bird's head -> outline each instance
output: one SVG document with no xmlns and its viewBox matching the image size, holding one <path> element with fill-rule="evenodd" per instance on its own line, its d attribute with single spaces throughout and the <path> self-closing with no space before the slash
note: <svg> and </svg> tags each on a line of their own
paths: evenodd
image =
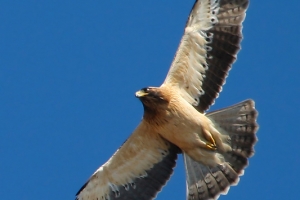
<svg viewBox="0 0 300 200">
<path fill-rule="evenodd" d="M 154 87 L 145 87 L 147 88 L 143 88 L 135 93 L 135 96 L 140 99 L 143 104 L 145 111 L 149 112 L 158 110 L 156 109 L 161 109 L 168 104 L 168 100 L 160 88 Z"/>
</svg>

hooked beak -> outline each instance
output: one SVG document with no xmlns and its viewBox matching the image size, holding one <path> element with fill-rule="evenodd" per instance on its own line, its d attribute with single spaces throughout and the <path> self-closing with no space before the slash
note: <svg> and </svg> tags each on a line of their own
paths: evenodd
<svg viewBox="0 0 300 200">
<path fill-rule="evenodd" d="M 145 96 L 149 94 L 142 90 L 140 90 L 136 92 L 135 95 L 137 98 L 140 98 Z"/>
</svg>

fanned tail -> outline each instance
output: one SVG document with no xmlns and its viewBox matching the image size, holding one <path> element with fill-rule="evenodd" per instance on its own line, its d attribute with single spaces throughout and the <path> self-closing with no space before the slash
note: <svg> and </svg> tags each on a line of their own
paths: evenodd
<svg viewBox="0 0 300 200">
<path fill-rule="evenodd" d="M 231 147 L 231 151 L 218 151 L 217 153 L 224 162 L 216 166 L 212 167 L 207 166 L 195 161 L 186 154 L 184 154 L 184 159 L 187 179 L 188 195 L 187 199 L 194 200 L 217 199 L 220 194 L 226 194 L 229 189 L 230 185 L 236 185 L 239 180 L 239 176 L 243 175 L 245 167 L 248 165 L 248 158 L 254 154 L 254 146 L 257 140 L 256 133 L 258 129 L 258 125 L 256 121 L 258 114 L 254 106 L 254 101 L 250 100 L 245 101 L 224 109 L 208 113 L 206 116 L 214 123 L 215 127 L 222 136 L 222 142 L 227 144 Z"/>
</svg>

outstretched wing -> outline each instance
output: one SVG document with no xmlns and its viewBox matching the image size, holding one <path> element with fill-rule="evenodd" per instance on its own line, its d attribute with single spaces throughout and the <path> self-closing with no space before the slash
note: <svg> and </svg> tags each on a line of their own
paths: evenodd
<svg viewBox="0 0 300 200">
<path fill-rule="evenodd" d="M 76 195 L 76 200 L 111 200 L 115 199 L 122 200 L 129 200 L 133 199 L 146 200 L 154 198 L 170 177 L 176 164 L 177 154 L 179 150 L 176 146 L 170 143 L 161 137 L 156 133 L 152 131 L 150 127 L 141 122 L 141 123 L 126 142 L 115 153 L 112 157 L 93 174 L 84 186 L 80 189 Z"/>
<path fill-rule="evenodd" d="M 209 108 L 214 102 L 222 88 L 229 70 L 236 59 L 236 55 L 240 49 L 240 43 L 242 39 L 242 23 L 245 17 L 245 13 L 248 6 L 248 0 L 197 0 L 192 9 L 186 25 L 184 34 L 170 69 L 164 83 L 174 87 L 178 87 L 181 95 L 199 111 L 203 112 Z"/>
</svg>

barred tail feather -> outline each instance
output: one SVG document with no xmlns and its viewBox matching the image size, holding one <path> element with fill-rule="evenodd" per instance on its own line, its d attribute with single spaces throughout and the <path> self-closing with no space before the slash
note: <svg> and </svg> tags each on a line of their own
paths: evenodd
<svg viewBox="0 0 300 200">
<path fill-rule="evenodd" d="M 186 154 L 184 154 L 184 159 L 186 171 L 188 192 L 187 193 L 187 200 L 196 200 L 217 199 L 220 194 L 227 194 L 230 185 L 236 185 L 239 181 L 238 175 L 231 167 L 228 163 L 224 163 L 220 165 L 213 167 L 209 167 L 200 163 L 195 161 Z"/>
<path fill-rule="evenodd" d="M 239 180 L 239 176 L 243 175 L 244 170 L 248 163 L 248 158 L 254 154 L 254 146 L 257 140 L 256 133 L 258 129 L 258 124 L 255 122 L 258 114 L 254 106 L 254 101 L 250 100 L 247 100 L 227 108 L 208 113 L 205 115 L 215 124 L 215 128 L 224 136 L 222 140 L 231 147 L 231 151 L 223 152 L 219 151 L 217 152 L 224 162 L 216 166 L 212 167 L 207 166 L 195 161 L 186 154 L 184 154 L 184 159 L 187 179 L 188 195 L 187 199 L 194 200 L 217 199 L 220 194 L 226 194 L 229 189 L 230 185 L 236 185 Z"/>
<path fill-rule="evenodd" d="M 258 129 L 258 125 L 256 121 L 258 113 L 255 108 L 254 100 L 247 100 L 227 108 L 209 113 L 208 112 L 207 117 L 214 123 L 216 128 L 220 133 L 224 135 L 229 136 L 230 141 L 222 141 L 224 142 L 228 142 L 232 149 L 232 151 L 227 152 L 223 153 L 226 162 L 228 162 L 237 173 L 242 174 L 244 169 L 248 163 L 248 158 L 254 154 L 254 146 L 257 141 L 256 133 Z"/>
</svg>

